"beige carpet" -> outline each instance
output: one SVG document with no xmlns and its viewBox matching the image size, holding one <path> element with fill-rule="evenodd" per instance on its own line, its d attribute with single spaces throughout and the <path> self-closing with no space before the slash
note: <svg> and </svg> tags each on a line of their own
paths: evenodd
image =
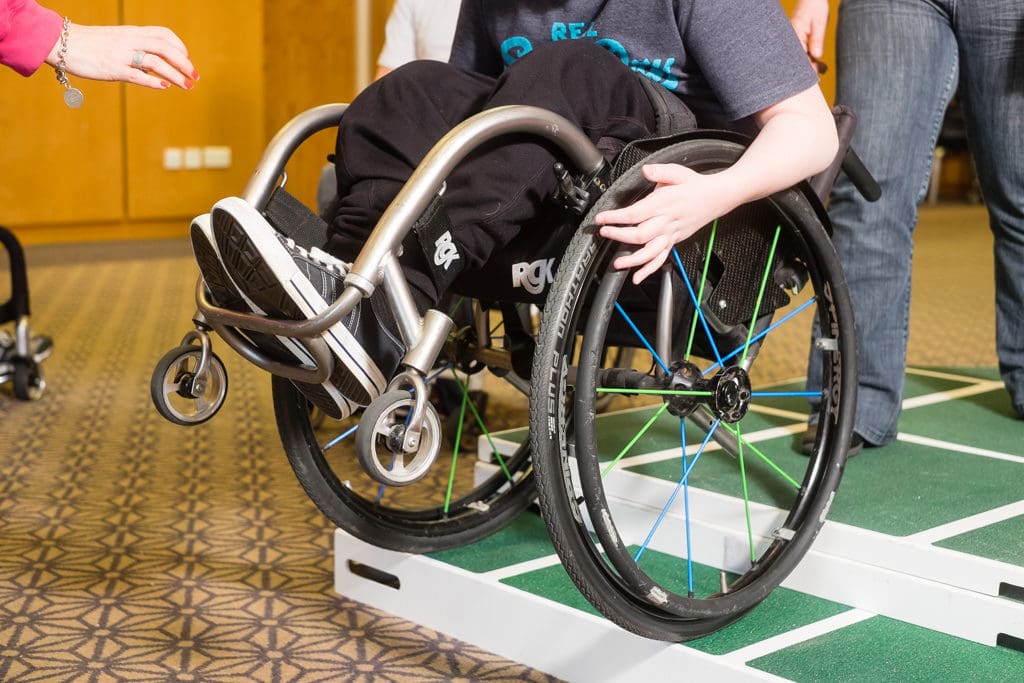
<svg viewBox="0 0 1024 683">
<path fill-rule="evenodd" d="M 43 365 L 50 386 L 41 401 L 25 404 L 0 391 L 0 680 L 307 681 L 551 680 L 547 676 L 334 594 L 332 586 L 331 528 L 301 491 L 281 451 L 271 410 L 268 377 L 218 345 L 231 380 L 227 405 L 213 421 L 190 430 L 167 423 L 152 408 L 148 394 L 150 375 L 157 360 L 190 329 L 196 271 L 184 239 L 178 242 L 59 246 L 29 249 L 33 331 L 54 337 L 55 355 Z M 990 238 L 983 208 L 955 206 L 925 210 L 919 234 L 909 361 L 918 365 L 994 366 Z M 768 349 L 771 371 L 780 378 L 802 376 L 805 351 L 776 342 Z M 10 294 L 0 258 L 0 301 Z"/>
<path fill-rule="evenodd" d="M 54 355 L 42 365 L 49 385 L 41 401 L 26 403 L 0 392 L 0 680 L 193 681 L 551 681 L 551 677 L 336 595 L 332 586 L 332 528 L 303 494 L 281 450 L 270 403 L 269 376 L 235 357 L 222 343 L 218 347 L 230 377 L 229 399 L 211 422 L 190 429 L 169 424 L 154 411 L 149 396 L 150 375 L 157 360 L 190 330 L 196 270 L 184 242 L 117 244 L 29 249 L 33 331 L 55 339 Z"/>
</svg>

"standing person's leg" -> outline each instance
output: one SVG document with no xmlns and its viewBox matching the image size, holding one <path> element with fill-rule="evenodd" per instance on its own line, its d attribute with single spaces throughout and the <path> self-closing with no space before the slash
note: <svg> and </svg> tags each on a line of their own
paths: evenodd
<svg viewBox="0 0 1024 683">
<path fill-rule="evenodd" d="M 955 28 L 960 45 L 961 65 L 960 85 L 968 128 L 968 138 L 993 232 L 996 296 L 996 344 L 1001 374 L 1017 413 L 1024 418 L 1024 153 L 1020 150 L 1024 137 L 1024 4 L 1019 0 L 987 0 L 962 3 L 958 6 Z"/>
<path fill-rule="evenodd" d="M 903 391 L 909 318 L 913 232 L 917 219 L 917 206 L 925 195 L 938 131 L 955 83 L 957 60 L 954 38 L 945 12 L 926 0 L 843 0 L 839 9 L 837 43 L 837 102 L 852 106 L 859 119 L 852 145 L 883 188 L 880 201 L 868 203 L 844 176 L 839 178 L 828 210 L 834 226 L 833 239 L 848 281 L 858 329 L 859 390 L 854 432 L 870 444 L 881 445 L 895 438 Z M 808 371 L 808 390 L 821 391 L 820 355 L 813 354 Z"/>
</svg>

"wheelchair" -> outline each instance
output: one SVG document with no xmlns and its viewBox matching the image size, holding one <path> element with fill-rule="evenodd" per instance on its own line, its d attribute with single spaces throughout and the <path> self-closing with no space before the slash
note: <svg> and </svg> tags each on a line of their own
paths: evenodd
<svg viewBox="0 0 1024 683">
<path fill-rule="evenodd" d="M 0 245 L 4 246 L 8 254 L 11 274 L 11 295 L 7 302 L 0 304 L 0 324 L 14 322 L 13 334 L 0 328 L 0 385 L 10 382 L 14 397 L 24 401 L 38 400 L 44 395 L 47 386 L 41 364 L 52 354 L 53 346 L 52 339 L 46 335 L 34 335 L 31 331 L 29 297 L 25 257 L 20 242 L 7 228 L 0 226 Z"/>
<path fill-rule="evenodd" d="M 500 529 L 537 501 L 565 571 L 595 608 L 628 631 L 674 642 L 703 636 L 736 620 L 764 599 L 796 566 L 818 534 L 839 485 L 852 428 L 857 381 L 853 312 L 822 202 L 841 166 L 867 195 L 878 189 L 848 146 L 853 120 L 848 111 L 837 114 L 844 150 L 830 169 L 812 180 L 730 212 L 679 245 L 661 272 L 637 286 L 610 265 L 626 246 L 600 238 L 593 217 L 601 210 L 631 203 L 654 188 L 639 172 L 643 162 L 679 163 L 706 174 L 725 168 L 743 154 L 745 138 L 723 131 L 692 130 L 629 144 L 611 164 L 579 129 L 555 113 L 524 105 L 485 110 L 457 126 L 433 147 L 384 214 L 346 276 L 343 295 L 315 318 L 299 321 L 275 319 L 216 307 L 202 278 L 197 282 L 195 328 L 156 365 L 150 385 L 154 405 L 163 416 L 181 425 L 202 424 L 225 402 L 228 375 L 210 345 L 212 331 L 243 357 L 271 373 L 275 416 L 286 454 L 304 490 L 332 523 L 366 542 L 399 551 L 428 552 L 471 543 Z M 487 141 L 509 134 L 534 138 L 560 151 L 561 198 L 571 219 L 554 231 L 567 243 L 548 293 L 457 291 L 458 314 L 439 309 L 418 313 L 398 264 L 398 247 L 458 163 Z M 321 383 L 333 371 L 333 357 L 319 335 L 369 296 L 385 296 L 409 351 L 384 394 L 343 422 L 320 417 L 294 383 Z M 478 423 L 480 449 L 494 454 L 490 468 L 467 462 L 465 440 L 446 438 L 430 393 L 439 372 L 471 374 L 486 369 L 527 403 L 529 432 L 514 448 L 494 445 L 473 404 L 463 399 L 457 424 Z M 821 331 L 809 348 L 824 360 L 817 437 L 810 458 L 796 452 L 777 424 L 804 419 L 805 392 L 793 387 L 759 386 L 755 365 L 769 338 L 816 317 Z M 298 146 L 314 133 L 338 125 L 346 104 L 320 106 L 298 115 L 274 136 L 241 196 L 269 216 L 296 201 L 284 191 L 285 165 Z M 306 366 L 273 357 L 252 341 L 262 334 L 300 342 L 314 361 Z"/>
</svg>

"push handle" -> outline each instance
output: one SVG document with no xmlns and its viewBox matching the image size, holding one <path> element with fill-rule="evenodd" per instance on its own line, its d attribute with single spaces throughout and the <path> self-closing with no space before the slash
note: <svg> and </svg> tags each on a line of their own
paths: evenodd
<svg viewBox="0 0 1024 683">
<path fill-rule="evenodd" d="M 851 146 L 851 142 L 857 123 L 856 115 L 850 107 L 843 105 L 833 107 L 832 112 L 835 119 L 839 143 L 839 148 L 836 158 L 829 167 L 809 180 L 811 187 L 820 199 L 825 203 L 840 170 L 846 174 L 857 189 L 869 201 L 875 201 L 881 197 L 881 189 L 867 168 Z"/>
<path fill-rule="evenodd" d="M 878 183 L 852 147 L 847 149 L 840 167 L 864 198 L 871 202 L 877 201 L 881 196 L 882 192 Z"/>
</svg>

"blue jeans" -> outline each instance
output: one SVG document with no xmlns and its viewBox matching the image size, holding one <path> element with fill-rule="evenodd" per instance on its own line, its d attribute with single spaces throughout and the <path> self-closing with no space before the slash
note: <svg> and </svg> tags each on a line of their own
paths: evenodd
<svg viewBox="0 0 1024 683">
<path fill-rule="evenodd" d="M 1018 412 L 1024 414 L 1024 2 L 1020 0 L 842 0 L 838 17 L 837 50 L 837 102 L 853 107 L 860 122 L 852 144 L 881 184 L 883 195 L 877 203 L 866 202 L 844 177 L 839 179 L 828 210 L 834 225 L 834 241 L 848 280 L 857 322 L 860 376 L 855 431 L 871 444 L 881 445 L 895 438 L 903 394 L 909 315 L 913 234 L 917 221 L 917 206 L 925 198 L 936 141 L 946 107 L 957 86 L 964 106 L 969 143 L 994 236 L 997 352 L 1003 381 Z M 808 389 L 820 390 L 821 370 L 813 353 L 808 373 Z M 955 329 L 958 321 L 950 315 L 949 328 Z"/>
</svg>

